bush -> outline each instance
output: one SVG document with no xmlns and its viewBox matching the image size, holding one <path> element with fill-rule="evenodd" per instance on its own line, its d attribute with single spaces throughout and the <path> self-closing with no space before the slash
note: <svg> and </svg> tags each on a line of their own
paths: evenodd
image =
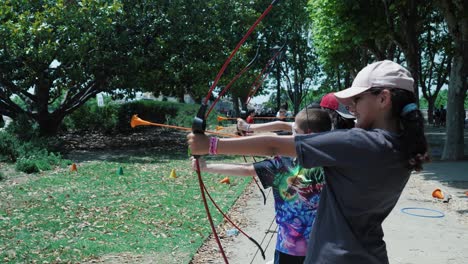
<svg viewBox="0 0 468 264">
<path fill-rule="evenodd" d="M 141 100 L 137 101 L 128 103 L 121 105 L 118 116 L 118 131 L 124 132 L 132 130 L 129 124 L 132 116 L 136 114 L 142 119 L 150 122 L 157 123 L 167 124 L 167 120 L 172 118 L 172 117 L 176 116 L 178 108 L 179 103 L 168 102 L 164 102 L 148 100 Z"/>
<path fill-rule="evenodd" d="M 31 120 L 25 115 L 18 115 L 6 129 L 7 132 L 11 134 L 16 136 L 19 140 L 26 141 L 28 141 L 39 136 L 38 127 L 38 125 Z"/>
<path fill-rule="evenodd" d="M 24 172 L 30 174 L 39 172 L 39 168 L 36 164 L 36 161 L 32 160 L 28 158 L 25 158 L 21 157 L 23 158 L 18 159 L 15 166 L 16 170 Z"/>
<path fill-rule="evenodd" d="M 119 105 L 108 104 L 103 107 L 98 107 L 95 99 L 90 99 L 88 102 L 76 110 L 71 114 L 64 119 L 62 126 L 65 129 L 78 130 L 101 131 L 105 133 L 111 133 L 116 129 L 117 125 L 117 117 L 119 109 Z"/>
<path fill-rule="evenodd" d="M 37 137 L 32 138 L 28 141 L 20 141 L 16 136 L 6 132 L 0 132 L 0 160 L 14 162 L 16 162 L 16 170 L 28 173 L 33 173 L 46 170 L 50 170 L 54 166 L 61 166 L 71 164 L 71 161 L 62 159 L 61 155 L 52 153 L 47 150 L 49 139 L 45 138 Z"/>
<path fill-rule="evenodd" d="M 72 163 L 70 160 L 62 159 L 60 154 L 49 153 L 46 149 L 34 149 L 33 152 L 28 153 L 28 155 L 22 156 L 16 163 L 16 169 L 23 172 L 28 173 L 35 173 L 41 171 L 51 170 L 53 166 L 59 166 L 63 167 Z M 24 147 L 23 152 L 25 148 Z"/>
<path fill-rule="evenodd" d="M 0 171 L 0 181 L 2 181 L 6 179 L 6 177 L 2 174 L 4 173 Z"/>
<path fill-rule="evenodd" d="M 142 119 L 150 122 L 174 125 L 188 127 L 192 127 L 193 118 L 197 113 L 200 105 L 170 102 L 147 100 L 136 101 L 123 104 L 108 104 L 104 107 L 97 107 L 96 100 L 92 99 L 84 105 L 75 111 L 64 119 L 64 125 L 67 129 L 80 130 L 86 130 L 101 131 L 106 133 L 119 132 L 130 132 L 132 129 L 129 124 L 132 116 L 136 114 Z M 212 112 L 209 117 L 208 124 L 216 124 L 216 116 L 218 113 Z"/>
<path fill-rule="evenodd" d="M 3 132 L 0 132 L 0 161 L 6 161 L 15 162 L 17 159 L 19 155 L 18 148 L 19 144 L 17 138 L 11 134 L 6 132 L 1 131 Z"/>
</svg>

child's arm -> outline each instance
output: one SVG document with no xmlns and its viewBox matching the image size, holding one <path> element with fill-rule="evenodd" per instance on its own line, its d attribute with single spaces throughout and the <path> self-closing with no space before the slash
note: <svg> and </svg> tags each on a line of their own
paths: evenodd
<svg viewBox="0 0 468 264">
<path fill-rule="evenodd" d="M 292 126 L 293 122 L 289 122 L 277 121 L 260 124 L 249 124 L 243 120 L 239 118 L 237 120 L 237 127 L 241 130 L 249 132 L 251 131 L 256 132 L 266 132 L 282 130 L 285 131 L 292 131 Z"/>
<path fill-rule="evenodd" d="M 237 164 L 223 163 L 225 164 L 217 163 L 213 163 L 207 164 L 205 160 L 199 157 L 199 166 L 201 171 L 211 173 L 216 173 L 234 176 L 256 176 L 256 172 L 253 164 Z M 196 171 L 196 166 L 195 159 L 191 157 L 192 167 Z"/>
<path fill-rule="evenodd" d="M 293 136 L 262 135 L 258 136 L 253 136 L 237 138 L 220 138 L 218 142 L 216 150 L 217 154 L 246 155 L 252 155 L 275 156 L 279 155 L 283 156 L 296 157 L 295 145 Z M 210 140 L 209 137 L 203 134 L 196 134 L 190 133 L 187 137 L 189 146 L 193 155 L 204 155 L 209 153 Z"/>
</svg>

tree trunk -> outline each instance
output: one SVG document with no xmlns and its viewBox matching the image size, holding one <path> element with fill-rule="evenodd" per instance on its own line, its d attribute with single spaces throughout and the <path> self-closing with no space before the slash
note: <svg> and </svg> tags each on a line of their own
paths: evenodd
<svg viewBox="0 0 468 264">
<path fill-rule="evenodd" d="M 240 117 L 239 104 L 239 100 L 238 96 L 234 95 L 232 95 L 232 100 L 233 106 L 235 113 L 235 117 Z"/>
<path fill-rule="evenodd" d="M 428 118 L 427 122 L 430 124 L 433 124 L 434 122 L 434 108 L 435 98 L 437 97 L 430 97 L 427 99 L 428 105 Z"/>
<path fill-rule="evenodd" d="M 281 104 L 281 83 L 280 68 L 280 64 L 277 59 L 275 62 L 277 67 L 276 66 L 276 71 L 277 89 L 277 97 L 276 99 L 277 111 L 279 111 Z"/>
<path fill-rule="evenodd" d="M 466 83 L 464 80 L 466 74 L 464 74 L 464 62 L 462 56 L 456 56 L 454 59 L 450 75 L 450 79 L 447 102 L 446 137 L 445 143 L 442 155 L 442 160 L 458 160 L 463 158 L 464 154 L 464 122 L 463 118 L 464 104 L 464 99 L 466 95 Z"/>
<path fill-rule="evenodd" d="M 39 126 L 39 131 L 41 136 L 55 136 L 57 133 L 63 119 L 63 117 L 57 117 L 57 115 L 49 114 L 45 114 L 41 115 L 38 115 L 36 119 L 37 122 Z"/>
<path fill-rule="evenodd" d="M 446 134 L 446 139 L 442 156 L 442 160 L 457 160 L 463 158 L 464 154 L 464 126 L 463 122 L 464 100 L 466 96 L 468 72 L 468 17 L 465 15 L 468 10 L 468 1 L 464 0 L 441 0 L 436 2 L 440 7 L 443 13 L 451 35 L 453 39 L 455 50 L 450 76 L 447 107 Z"/>
</svg>

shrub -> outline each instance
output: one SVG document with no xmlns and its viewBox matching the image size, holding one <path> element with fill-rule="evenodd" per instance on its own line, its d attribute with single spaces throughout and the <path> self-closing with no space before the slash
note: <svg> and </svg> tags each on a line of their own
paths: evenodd
<svg viewBox="0 0 468 264">
<path fill-rule="evenodd" d="M 63 124 L 62 123 L 64 129 L 81 130 L 87 130 L 102 131 L 106 133 L 110 133 L 117 128 L 117 114 L 119 109 L 119 105 L 108 104 L 103 107 L 98 107 L 95 99 L 91 99 L 85 104 L 76 110 L 71 114 L 65 118 Z"/>
<path fill-rule="evenodd" d="M 3 161 L 8 161 L 15 162 L 17 159 L 19 155 L 18 148 L 19 143 L 16 137 L 9 133 L 5 132 L 1 131 L 3 132 L 0 132 L 0 160 Z"/>
<path fill-rule="evenodd" d="M 0 181 L 2 181 L 6 179 L 6 177 L 2 174 L 4 173 L 0 171 Z"/>
<path fill-rule="evenodd" d="M 28 158 L 25 158 L 21 157 L 23 158 L 18 159 L 15 166 L 16 170 L 24 172 L 30 174 L 39 172 L 39 168 L 36 164 L 36 161 L 32 160 Z"/>
<path fill-rule="evenodd" d="M 148 100 L 142 100 L 128 103 L 121 105 L 118 116 L 118 130 L 122 132 L 133 130 L 132 129 L 129 124 L 131 118 L 134 114 L 138 114 L 139 117 L 145 120 L 150 122 L 167 124 L 167 120 L 173 117 L 177 114 L 177 107 L 178 103 L 168 102 L 163 102 Z"/>
<path fill-rule="evenodd" d="M 26 141 L 30 140 L 33 138 L 38 137 L 39 134 L 38 129 L 38 125 L 31 120 L 25 115 L 18 115 L 6 129 L 7 132 L 11 134 L 16 136 L 19 140 Z"/>
<path fill-rule="evenodd" d="M 61 166 L 71 164 L 71 161 L 62 159 L 61 155 L 50 152 L 47 150 L 48 144 L 50 140 L 46 138 L 36 137 L 32 138 L 28 141 L 21 141 L 17 139 L 17 137 L 7 132 L 0 132 L 0 160 L 4 160 L 14 162 L 16 162 L 16 170 L 25 172 L 26 173 L 33 173 L 38 172 L 41 170 L 50 170 L 54 166 Z"/>
<path fill-rule="evenodd" d="M 160 101 L 146 100 L 142 100 L 120 104 L 108 104 L 104 107 L 97 107 L 96 100 L 92 99 L 87 103 L 68 116 L 64 120 L 64 125 L 67 129 L 82 130 L 87 130 L 102 131 L 106 133 L 117 132 L 130 132 L 132 129 L 129 124 L 132 116 L 136 114 L 144 120 L 155 123 L 169 124 L 188 127 L 192 126 L 193 118 L 197 113 L 200 105 Z M 213 112 L 209 116 L 208 124 L 216 124 L 216 117 L 217 113 Z"/>
</svg>

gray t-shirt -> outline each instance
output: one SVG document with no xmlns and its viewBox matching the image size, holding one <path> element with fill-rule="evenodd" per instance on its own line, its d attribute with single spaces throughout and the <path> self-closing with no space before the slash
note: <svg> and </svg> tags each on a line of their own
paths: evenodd
<svg viewBox="0 0 468 264">
<path fill-rule="evenodd" d="M 313 226 L 307 252 L 306 263 L 320 264 L 324 263 L 347 264 L 388 263 L 387 253 L 381 224 L 395 206 L 409 178 L 410 172 L 405 166 L 402 153 L 398 151 L 400 141 L 398 135 L 378 129 L 368 131 L 361 129 L 356 128 L 348 130 L 336 130 L 331 132 L 300 136 L 296 136 L 296 150 L 299 164 L 306 168 L 324 166 L 326 185 L 322 190 L 317 217 Z"/>
</svg>

